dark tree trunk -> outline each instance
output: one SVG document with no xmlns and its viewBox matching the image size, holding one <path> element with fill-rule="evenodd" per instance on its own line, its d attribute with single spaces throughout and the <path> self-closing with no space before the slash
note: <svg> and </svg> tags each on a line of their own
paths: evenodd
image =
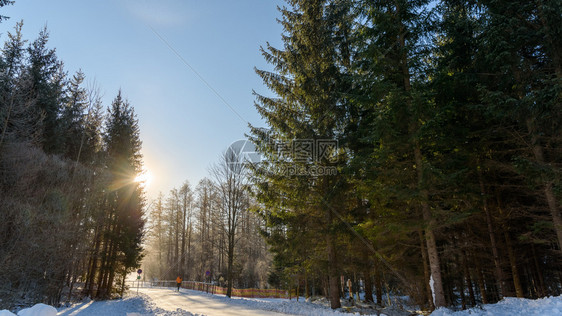
<svg viewBox="0 0 562 316">
<path fill-rule="evenodd" d="M 477 281 L 483 305 L 484 304 L 488 304 L 488 300 L 487 293 L 485 285 L 484 277 L 480 263 L 478 259 L 474 259 L 474 263 L 476 271 Z"/>
<path fill-rule="evenodd" d="M 480 192 L 483 198 L 483 208 L 485 213 L 488 233 L 490 240 L 494 262 L 494 271 L 497 285 L 499 289 L 500 298 L 507 295 L 507 288 L 505 282 L 505 278 L 502 271 L 501 267 L 501 263 L 498 249 L 495 235 L 493 227 L 492 218 L 488 205 L 484 183 L 482 177 L 482 173 L 479 167 L 478 169 L 478 173 L 480 189 Z"/>
<path fill-rule="evenodd" d="M 233 273 L 232 268 L 233 270 L 234 249 L 234 236 L 229 236 L 228 254 L 227 273 L 227 292 L 226 296 L 230 298 L 232 295 L 233 277 Z"/>
<path fill-rule="evenodd" d="M 516 297 L 522 298 L 524 297 L 523 290 L 520 279 L 520 277 L 517 266 L 517 259 L 515 258 L 515 254 L 511 243 L 511 239 L 507 230 L 504 230 L 504 235 L 507 249 L 512 273 L 512 278 L 516 293 Z"/>
<path fill-rule="evenodd" d="M 471 306 L 475 306 L 476 305 L 476 301 L 474 292 L 472 279 L 470 274 L 470 270 L 468 264 L 467 256 L 466 251 L 462 251 L 462 257 L 464 270 L 464 274 L 467 285 L 467 287 L 469 291 L 469 295 Z"/>
<path fill-rule="evenodd" d="M 430 286 L 430 273 L 428 263 L 428 258 L 425 246 L 425 238 L 424 238 L 422 230 L 418 230 L 418 234 L 420 239 L 420 245 L 423 265 L 424 277 L 424 281 L 426 297 L 426 300 L 430 309 L 434 309 L 432 293 Z"/>
<path fill-rule="evenodd" d="M 382 273 L 378 259 L 375 259 L 375 278 L 376 304 L 382 307 L 384 306 L 382 299 L 382 289 L 383 285 L 382 280 Z"/>
<path fill-rule="evenodd" d="M 327 209 L 325 212 L 326 219 L 326 223 L 328 231 L 326 235 L 326 242 L 328 258 L 328 265 L 329 263 L 328 271 L 329 293 L 328 299 L 330 303 L 332 309 L 336 309 L 341 307 L 340 296 L 340 291 L 338 271 L 337 264 L 337 256 L 336 252 L 335 243 L 331 229 L 332 229 L 332 217 L 331 210 Z"/>
<path fill-rule="evenodd" d="M 364 282 L 365 290 L 365 302 L 372 303 L 373 301 L 373 285 L 370 265 L 367 265 L 364 271 L 364 275 L 365 283 Z"/>
</svg>

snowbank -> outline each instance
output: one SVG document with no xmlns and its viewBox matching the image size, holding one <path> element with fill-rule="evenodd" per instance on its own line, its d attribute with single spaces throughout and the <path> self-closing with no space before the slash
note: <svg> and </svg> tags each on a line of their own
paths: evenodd
<svg viewBox="0 0 562 316">
<path fill-rule="evenodd" d="M 0 310 L 0 316 L 17 316 L 11 312 L 7 310 Z"/>
<path fill-rule="evenodd" d="M 549 297 L 535 300 L 516 298 L 506 298 L 495 304 L 488 304 L 481 307 L 477 307 L 462 311 L 454 311 L 444 308 L 440 308 L 434 311 L 430 316 L 487 316 L 491 315 L 498 316 L 516 316 L 539 315 L 547 315 L 551 316 L 562 315 L 562 296 L 555 297 Z"/>
<path fill-rule="evenodd" d="M 17 316 L 56 316 L 57 314 L 57 310 L 53 307 L 49 305 L 41 304 L 37 304 L 32 307 L 24 309 L 18 312 Z"/>
</svg>

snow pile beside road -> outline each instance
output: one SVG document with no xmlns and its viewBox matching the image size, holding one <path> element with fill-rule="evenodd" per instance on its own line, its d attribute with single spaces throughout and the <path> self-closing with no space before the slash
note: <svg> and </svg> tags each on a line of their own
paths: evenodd
<svg viewBox="0 0 562 316">
<path fill-rule="evenodd" d="M 56 316 L 57 314 L 57 310 L 53 307 L 49 305 L 41 304 L 37 304 L 32 307 L 24 309 L 18 312 L 17 316 Z"/>
<path fill-rule="evenodd" d="M 462 311 L 455 312 L 445 308 L 441 308 L 434 311 L 430 316 L 486 316 L 490 315 L 499 316 L 516 316 L 539 315 L 547 315 L 551 316 L 562 315 L 562 296 L 555 297 L 548 297 L 536 300 L 516 298 L 505 298 L 501 301 L 495 304 L 491 304 L 483 305 L 481 308 L 477 307 Z"/>
<path fill-rule="evenodd" d="M 42 303 L 38 304 L 37 304 L 32 307 L 23 309 L 22 310 L 18 312 L 17 316 L 56 316 L 57 314 L 57 310 L 53 307 L 49 305 L 41 304 Z M 16 314 L 14 314 L 7 310 L 1 310 L 0 312 L 0 316 L 16 316 Z"/>
</svg>

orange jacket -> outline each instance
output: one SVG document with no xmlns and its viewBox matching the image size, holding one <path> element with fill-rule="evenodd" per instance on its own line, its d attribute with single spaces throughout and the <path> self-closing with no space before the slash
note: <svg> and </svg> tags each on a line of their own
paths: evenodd
<svg viewBox="0 0 562 316">
<path fill-rule="evenodd" d="M 176 283 L 181 283 L 182 282 L 182 278 L 178 276 L 176 280 Z"/>
</svg>

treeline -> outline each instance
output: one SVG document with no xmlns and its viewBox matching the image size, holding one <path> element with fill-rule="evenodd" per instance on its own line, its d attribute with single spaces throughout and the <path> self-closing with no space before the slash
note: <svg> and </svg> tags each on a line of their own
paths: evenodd
<svg viewBox="0 0 562 316">
<path fill-rule="evenodd" d="M 54 50 L 48 47 L 49 33 L 44 29 L 34 41 L 28 43 L 22 36 L 22 22 L 16 24 L 14 30 L 3 35 L 5 42 L 0 54 L 0 309 L 42 302 L 55 305 L 76 295 L 102 299 L 111 297 L 123 289 L 125 275 L 138 266 L 141 256 L 141 242 L 145 221 L 143 217 L 144 195 L 141 184 L 134 181 L 142 168 L 138 122 L 131 105 L 118 93 L 108 110 L 104 111 L 98 88 L 85 86 L 85 75 L 80 70 L 70 77 Z M 1 5 L 10 4 L 2 0 Z"/>
<path fill-rule="evenodd" d="M 232 288 L 263 288 L 267 286 L 267 280 L 271 259 L 264 240 L 259 233 L 266 227 L 264 221 L 249 210 L 252 205 L 244 174 L 227 163 L 224 153 L 219 162 L 213 167 L 209 178 L 202 179 L 193 190 L 187 181 L 178 189 L 174 188 L 166 196 L 162 194 L 152 203 L 148 226 L 147 241 L 147 255 L 143 262 L 143 267 L 148 280 L 175 280 L 177 276 L 182 276 L 183 280 L 206 282 L 228 287 L 230 292 Z"/>
<path fill-rule="evenodd" d="M 255 71 L 276 95 L 272 97 L 256 93 L 256 107 L 271 129 L 252 128 L 252 138 L 265 160 L 253 168 L 260 214 L 268 224 L 267 239 L 275 256 L 270 282 L 304 290 L 306 296 L 321 293 L 330 299 L 332 308 L 339 308 L 342 291 L 341 277 L 364 281 L 365 299 L 383 306 L 382 292 L 405 293 L 426 309 L 454 305 L 464 307 L 494 302 L 508 296 L 535 298 L 561 294 L 562 268 L 561 166 L 562 160 L 562 1 L 444 0 L 440 1 L 288 0 L 281 13 L 283 47 L 264 46 L 261 53 L 274 69 Z"/>
</svg>

